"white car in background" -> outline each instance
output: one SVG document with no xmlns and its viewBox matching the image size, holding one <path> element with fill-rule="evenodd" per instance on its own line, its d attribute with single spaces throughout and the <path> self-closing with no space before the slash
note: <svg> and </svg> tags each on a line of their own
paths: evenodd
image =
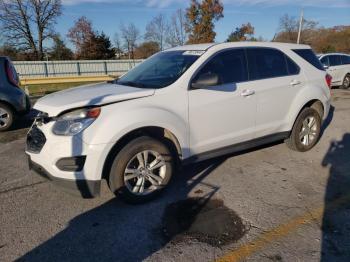
<svg viewBox="0 0 350 262">
<path fill-rule="evenodd" d="M 344 89 L 349 89 L 350 87 L 350 55 L 339 53 L 330 53 L 328 54 L 324 54 L 318 55 L 318 57 L 328 73 L 332 76 L 332 87 L 337 86 Z"/>
<path fill-rule="evenodd" d="M 330 107 L 330 85 L 331 79 L 309 46 L 277 43 L 239 42 L 237 43 L 205 44 L 176 47 L 156 54 L 130 71 L 115 82 L 91 85 L 58 92 L 39 99 L 34 108 L 40 112 L 28 134 L 26 152 L 29 157 L 30 166 L 39 173 L 69 189 L 74 190 L 83 196 L 90 197 L 99 194 L 102 179 L 106 179 L 111 191 L 131 203 L 149 201 L 168 186 L 177 164 L 195 162 L 281 140 L 294 150 L 304 152 L 314 147 L 320 138 L 322 121 L 327 117 Z"/>
</svg>

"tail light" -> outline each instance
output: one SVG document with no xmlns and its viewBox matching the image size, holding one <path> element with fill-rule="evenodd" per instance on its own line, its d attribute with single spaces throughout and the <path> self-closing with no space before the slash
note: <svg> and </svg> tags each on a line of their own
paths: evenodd
<svg viewBox="0 0 350 262">
<path fill-rule="evenodd" d="M 9 82 L 17 87 L 19 87 L 19 81 L 18 76 L 15 69 L 11 63 L 11 62 L 7 60 L 5 64 L 7 77 Z"/>
<path fill-rule="evenodd" d="M 327 84 L 330 89 L 331 89 L 332 76 L 328 74 L 326 74 L 325 79 Z"/>
</svg>

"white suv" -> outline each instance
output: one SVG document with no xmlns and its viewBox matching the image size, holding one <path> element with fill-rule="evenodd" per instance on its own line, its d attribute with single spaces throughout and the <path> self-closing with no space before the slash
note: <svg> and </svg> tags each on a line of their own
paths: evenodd
<svg viewBox="0 0 350 262">
<path fill-rule="evenodd" d="M 111 190 L 129 202 L 142 202 L 152 199 L 168 185 L 177 164 L 195 162 L 238 151 L 279 140 L 285 140 L 290 148 L 299 151 L 309 151 L 319 140 L 322 121 L 327 117 L 330 106 L 330 78 L 309 46 L 276 43 L 241 42 L 237 43 L 205 44 L 184 46 L 171 49 L 156 54 L 114 82 L 91 85 L 72 89 L 52 94 L 40 99 L 35 106 L 39 113 L 27 138 L 27 151 L 30 165 L 34 170 L 69 189 L 75 190 L 85 197 L 91 197 L 99 194 L 101 179 L 106 179 Z"/>
<path fill-rule="evenodd" d="M 332 77 L 332 86 L 339 86 L 344 89 L 349 89 L 350 87 L 350 55 L 343 54 L 339 53 L 333 53 L 329 54 L 325 54 L 321 55 L 318 56 L 321 62 L 324 66 L 327 71 Z"/>
</svg>

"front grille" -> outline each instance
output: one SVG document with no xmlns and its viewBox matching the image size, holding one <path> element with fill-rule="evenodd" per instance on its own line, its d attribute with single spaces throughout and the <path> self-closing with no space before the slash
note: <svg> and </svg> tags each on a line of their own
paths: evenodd
<svg viewBox="0 0 350 262">
<path fill-rule="evenodd" d="M 44 134 L 40 129 L 35 126 L 33 126 L 33 127 L 29 132 L 27 136 L 27 151 L 34 153 L 40 153 L 46 142 L 46 138 Z"/>
</svg>

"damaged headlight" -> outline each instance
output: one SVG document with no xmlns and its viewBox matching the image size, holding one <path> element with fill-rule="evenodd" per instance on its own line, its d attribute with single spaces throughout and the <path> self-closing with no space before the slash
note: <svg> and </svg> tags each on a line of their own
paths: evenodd
<svg viewBox="0 0 350 262">
<path fill-rule="evenodd" d="M 88 127 L 99 117 L 101 110 L 98 106 L 94 108 L 87 108 L 75 110 L 67 113 L 59 117 L 58 118 L 55 123 L 52 130 L 54 134 L 64 136 L 72 136 L 77 134 L 84 130 Z"/>
</svg>

